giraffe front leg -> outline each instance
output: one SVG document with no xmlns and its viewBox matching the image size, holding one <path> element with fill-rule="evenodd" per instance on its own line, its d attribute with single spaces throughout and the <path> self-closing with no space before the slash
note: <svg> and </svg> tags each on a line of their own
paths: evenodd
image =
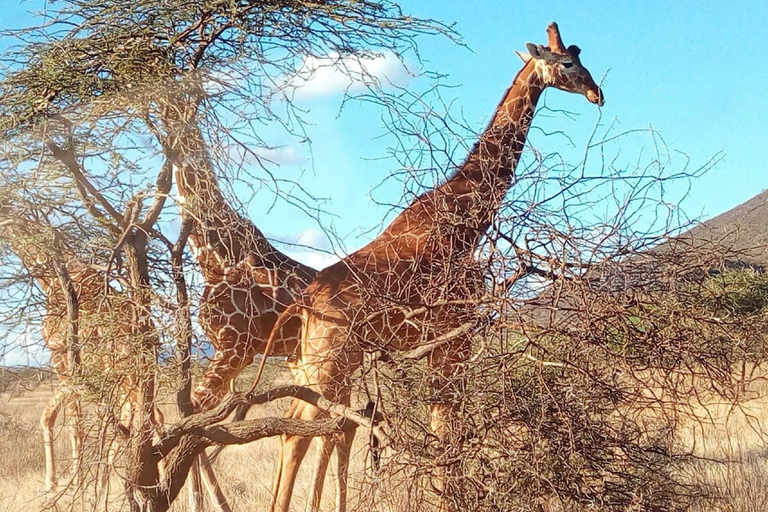
<svg viewBox="0 0 768 512">
<path fill-rule="evenodd" d="M 310 499 L 307 504 L 307 512 L 318 512 L 320 509 L 325 478 L 329 461 L 334 449 L 335 443 L 332 436 L 322 436 L 319 440 L 322 445 L 317 449 L 313 474 L 309 495 Z"/>
<path fill-rule="evenodd" d="M 233 349 L 217 351 L 209 366 L 205 370 L 201 382 L 197 385 L 192 393 L 191 400 L 196 411 L 205 411 L 214 408 L 230 390 L 235 378 L 243 368 L 252 362 L 253 354 L 241 354 Z M 206 453 L 202 453 L 198 459 L 199 477 L 204 485 L 213 508 L 218 512 L 227 512 L 231 510 Z M 190 490 L 191 494 L 195 492 L 194 488 Z"/>
<path fill-rule="evenodd" d="M 70 428 L 70 438 L 72 461 L 72 478 L 71 482 L 75 488 L 79 487 L 82 481 L 82 461 L 83 441 L 84 435 L 83 431 L 82 410 L 80 401 L 77 396 L 73 396 L 68 400 L 67 407 L 67 411 L 69 416 Z"/>
<path fill-rule="evenodd" d="M 449 449 L 459 450 L 462 436 L 461 431 L 463 427 L 458 417 L 458 410 L 459 402 L 465 395 L 465 381 L 460 364 L 468 359 L 471 347 L 469 339 L 460 339 L 455 342 L 436 349 L 430 356 L 430 365 L 434 370 L 431 384 L 438 401 L 432 404 L 430 410 L 430 428 L 439 441 L 441 455 Z M 453 484 L 461 477 L 458 465 L 437 464 L 434 486 L 438 494 L 440 510 L 450 510 L 450 497 L 461 491 Z"/>
<path fill-rule="evenodd" d="M 281 435 L 282 445 L 280 459 L 273 489 L 273 495 L 271 507 L 271 512 L 289 512 L 291 500 L 298 471 L 312 441 L 312 437 L 305 437 L 289 435 Z M 289 412 L 291 419 L 313 420 L 319 417 L 320 409 L 295 399 Z"/>
<path fill-rule="evenodd" d="M 230 389 L 230 385 L 245 366 L 249 365 L 253 360 L 253 354 L 242 354 L 233 349 L 216 351 L 213 359 L 204 372 L 202 378 L 193 391 L 191 398 L 195 410 L 200 411 L 210 410 L 217 405 Z"/>
<path fill-rule="evenodd" d="M 53 396 L 43 410 L 41 415 L 40 422 L 43 434 L 43 439 L 46 463 L 45 484 L 46 492 L 51 492 L 56 488 L 57 482 L 53 431 L 60 408 L 64 393 L 60 385 L 55 391 Z"/>
<path fill-rule="evenodd" d="M 351 448 L 356 433 L 356 429 L 351 429 L 339 434 L 339 440 L 336 445 L 337 449 L 337 483 L 336 508 L 337 512 L 346 512 L 347 506 L 348 489 L 349 467 Z"/>
<path fill-rule="evenodd" d="M 203 483 L 207 490 L 211 505 L 216 512 L 233 512 L 218 482 L 218 480 L 212 467 L 206 453 L 203 451 L 198 458 Z"/>
</svg>

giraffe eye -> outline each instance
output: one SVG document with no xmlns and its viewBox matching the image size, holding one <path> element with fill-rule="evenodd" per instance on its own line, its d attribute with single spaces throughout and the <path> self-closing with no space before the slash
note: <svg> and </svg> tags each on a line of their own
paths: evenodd
<svg viewBox="0 0 768 512">
<path fill-rule="evenodd" d="M 569 62 L 565 62 L 562 64 L 564 68 L 571 68 L 573 65 L 573 63 Z"/>
</svg>

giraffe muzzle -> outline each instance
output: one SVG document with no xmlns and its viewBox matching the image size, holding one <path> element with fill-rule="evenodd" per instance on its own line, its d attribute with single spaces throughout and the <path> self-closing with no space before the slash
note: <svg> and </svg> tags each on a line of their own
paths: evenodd
<svg viewBox="0 0 768 512">
<path fill-rule="evenodd" d="M 601 107 L 605 104 L 604 96 L 601 89 L 597 88 L 599 89 L 593 90 L 588 90 L 586 94 L 587 99 L 592 103 Z"/>
</svg>

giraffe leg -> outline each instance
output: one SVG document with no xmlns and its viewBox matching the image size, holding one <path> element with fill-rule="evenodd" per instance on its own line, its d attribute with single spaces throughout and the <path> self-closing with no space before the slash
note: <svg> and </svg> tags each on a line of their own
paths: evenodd
<svg viewBox="0 0 768 512">
<path fill-rule="evenodd" d="M 281 479 L 283 473 L 285 452 L 285 440 L 286 436 L 282 435 L 280 437 L 280 450 L 278 459 L 278 463 L 272 488 L 272 497 L 269 510 L 274 512 L 276 505 L 278 491 L 280 487 Z M 294 414 L 298 405 L 298 401 L 294 400 L 291 405 L 285 416 L 289 418 L 293 417 Z M 300 378 L 300 374 L 294 373 L 296 380 Z"/>
<path fill-rule="evenodd" d="M 78 397 L 74 396 L 70 398 L 67 404 L 68 419 L 70 423 L 70 437 L 72 461 L 72 483 L 76 488 L 81 484 L 82 478 L 82 460 L 83 438 L 82 407 Z"/>
<path fill-rule="evenodd" d="M 233 350 L 217 350 L 212 361 L 206 369 L 201 380 L 192 392 L 191 400 L 196 411 L 210 410 L 218 404 L 221 400 L 234 386 L 234 379 L 244 367 L 251 363 L 253 359 L 253 354 L 238 354 Z M 201 454 L 198 465 L 200 476 L 205 487 L 212 506 L 216 511 L 225 512 L 231 510 L 216 477 L 207 454 Z"/>
<path fill-rule="evenodd" d="M 250 364 L 254 357 L 254 353 L 239 354 L 233 349 L 224 349 L 216 352 L 213 359 L 204 372 L 201 380 L 192 392 L 191 399 L 196 410 L 211 410 L 226 395 L 234 384 L 234 380 L 244 367 Z"/>
<path fill-rule="evenodd" d="M 352 443 L 355 437 L 356 429 L 352 429 L 339 434 L 340 440 L 336 443 L 337 451 L 337 485 L 336 508 L 336 512 L 346 512 L 347 505 L 348 489 L 349 463 Z"/>
<path fill-rule="evenodd" d="M 202 508 L 202 499 L 203 501 L 201 482 L 201 474 L 199 466 L 199 460 L 195 459 L 189 471 L 187 482 L 186 481 L 188 504 L 188 510 L 191 512 L 199 512 Z"/>
<path fill-rule="evenodd" d="M 230 507 L 221 489 L 214 471 L 206 454 L 202 452 L 199 457 L 202 481 L 206 488 L 212 507 L 218 512 L 232 512 Z"/>
<path fill-rule="evenodd" d="M 319 512 L 327 467 L 335 445 L 332 436 L 324 436 L 319 439 L 321 444 L 317 450 L 314 468 L 314 472 L 310 489 L 310 500 L 307 504 L 307 512 Z"/>
<path fill-rule="evenodd" d="M 275 488 L 276 491 L 273 500 L 276 504 L 272 512 L 288 512 L 297 474 L 304 457 L 311 443 L 312 438 L 308 437 L 292 436 L 286 436 L 283 445 L 283 462 L 280 473 L 277 477 Z"/>
<path fill-rule="evenodd" d="M 60 409 L 64 393 L 60 385 L 55 391 L 53 396 L 42 412 L 40 422 L 43 433 L 43 438 L 46 462 L 46 472 L 45 481 L 46 491 L 50 492 L 54 490 L 57 484 L 53 429 Z"/>
<path fill-rule="evenodd" d="M 274 487 L 272 512 L 288 512 L 297 474 L 303 460 L 312 441 L 312 437 L 290 436 L 282 436 L 283 443 L 280 464 Z M 295 400 L 291 410 L 291 417 L 304 420 L 314 420 L 320 415 L 320 410 L 308 404 Z"/>
<path fill-rule="evenodd" d="M 437 394 L 443 396 L 443 400 L 432 405 L 430 411 L 430 428 L 440 441 L 444 448 L 450 437 L 458 432 L 460 427 L 456 416 L 457 406 L 453 391 L 457 387 L 464 389 L 464 380 L 457 372 L 459 368 L 458 363 L 468 359 L 471 347 L 469 339 L 461 339 L 454 344 L 450 344 L 435 350 L 430 358 L 430 364 L 435 370 L 431 386 L 436 390 Z M 441 466 L 437 470 L 435 485 L 439 495 L 440 503 L 439 510 L 447 510 L 449 497 L 452 493 L 451 486 L 451 479 L 459 476 L 454 468 Z M 459 392 L 458 396 L 463 396 L 463 392 Z"/>
<path fill-rule="evenodd" d="M 276 510 L 276 504 L 278 492 L 279 491 L 284 464 L 285 446 L 285 436 L 280 435 L 280 451 L 272 489 L 272 496 L 269 510 L 273 512 Z"/>
</svg>

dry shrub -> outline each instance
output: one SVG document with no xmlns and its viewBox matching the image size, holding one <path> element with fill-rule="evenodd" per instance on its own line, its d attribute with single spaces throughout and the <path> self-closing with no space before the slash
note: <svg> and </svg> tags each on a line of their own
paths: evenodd
<svg viewBox="0 0 768 512">
<path fill-rule="evenodd" d="M 642 264 L 649 279 L 608 286 L 609 281 L 592 273 L 559 284 L 559 294 L 545 291 L 476 336 L 474 356 L 440 387 L 433 386 L 435 377 L 427 365 L 392 353 L 388 364 L 375 364 L 369 382 L 379 396 L 392 440 L 378 481 L 380 488 L 363 492 L 361 506 L 378 510 L 423 510 L 443 498 L 453 510 L 522 511 L 672 511 L 707 506 L 732 510 L 752 510 L 739 504 L 765 475 L 753 469 L 756 457 L 706 467 L 719 478 L 690 478 L 691 471 L 703 464 L 679 436 L 682 425 L 707 416 L 697 405 L 707 398 L 737 404 L 745 387 L 737 371 L 745 361 L 759 362 L 764 358 L 768 325 L 766 302 L 766 275 L 750 268 L 692 267 L 689 260 L 677 262 L 651 254 Z M 428 407 L 447 398 L 456 412 L 447 441 L 441 444 L 429 429 Z M 623 277 L 631 275 L 637 261 L 623 262 Z M 442 475 L 448 476 L 443 490 L 438 483 Z"/>
<path fill-rule="evenodd" d="M 9 479 L 24 475 L 32 471 L 44 469 L 44 461 L 41 456 L 40 438 L 38 425 L 23 419 L 17 414 L 10 411 L 0 410 L 0 445 L 2 449 L 0 453 L 0 479 Z"/>
</svg>

